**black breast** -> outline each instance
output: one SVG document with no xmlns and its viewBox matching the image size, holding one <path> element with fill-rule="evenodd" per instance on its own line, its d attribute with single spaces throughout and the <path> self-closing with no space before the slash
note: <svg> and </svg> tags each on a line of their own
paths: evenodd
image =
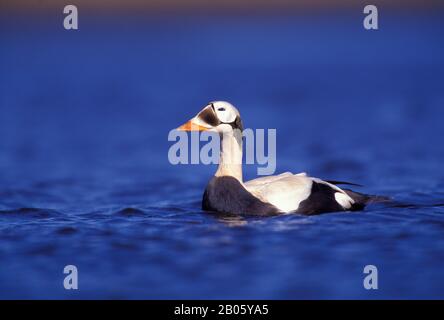
<svg viewBox="0 0 444 320">
<path fill-rule="evenodd" d="M 275 215 L 279 213 L 279 210 L 271 204 L 263 202 L 248 192 L 242 184 L 238 180 L 233 177 L 227 176 L 221 177 L 213 177 L 210 181 L 204 193 L 202 201 L 202 209 L 204 210 L 235 214 L 268 215 Z"/>
</svg>

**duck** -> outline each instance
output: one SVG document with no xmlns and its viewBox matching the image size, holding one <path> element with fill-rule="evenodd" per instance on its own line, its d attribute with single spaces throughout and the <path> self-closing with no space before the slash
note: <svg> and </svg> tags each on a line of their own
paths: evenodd
<svg viewBox="0 0 444 320">
<path fill-rule="evenodd" d="M 374 201 L 379 197 L 364 194 L 347 189 L 342 189 L 337 185 L 359 185 L 347 182 L 324 180 L 310 176 L 303 172 L 295 174 L 287 172 L 276 175 L 265 176 L 243 182 L 242 167 L 242 138 L 243 124 L 238 108 L 226 101 L 214 101 L 209 103 L 195 116 L 178 128 L 179 131 L 206 131 L 217 132 L 220 137 L 220 157 L 216 172 L 207 185 L 202 198 L 202 210 L 212 212 L 236 215 L 253 215 L 266 216 L 295 213 L 305 215 L 315 215 L 325 213 L 362 210 L 370 203 Z"/>
</svg>

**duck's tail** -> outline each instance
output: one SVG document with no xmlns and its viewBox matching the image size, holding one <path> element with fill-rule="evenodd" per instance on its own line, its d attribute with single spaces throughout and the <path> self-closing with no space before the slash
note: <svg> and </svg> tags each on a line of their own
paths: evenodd
<svg viewBox="0 0 444 320">
<path fill-rule="evenodd" d="M 341 189 L 345 192 L 352 198 L 355 202 L 352 207 L 352 210 L 360 210 L 364 209 L 364 207 L 370 204 L 381 203 L 391 202 L 393 200 L 390 198 L 385 196 L 371 195 L 361 193 L 357 192 L 347 189 Z"/>
</svg>

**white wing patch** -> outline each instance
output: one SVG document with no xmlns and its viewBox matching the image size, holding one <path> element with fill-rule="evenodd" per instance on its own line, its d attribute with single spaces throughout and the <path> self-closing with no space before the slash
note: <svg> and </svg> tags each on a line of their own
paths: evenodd
<svg viewBox="0 0 444 320">
<path fill-rule="evenodd" d="M 301 202 L 307 199 L 310 195 L 311 188 L 311 184 L 307 184 L 306 186 L 302 186 L 298 188 L 293 188 L 290 186 L 282 186 L 277 188 L 271 193 L 264 197 L 266 201 L 270 203 L 283 212 L 288 213 L 294 211 L 298 209 Z M 284 181 L 279 181 L 275 184 L 280 184 Z"/>
<path fill-rule="evenodd" d="M 296 176 L 302 176 L 307 177 L 307 173 L 305 172 L 300 172 L 302 173 L 294 174 Z"/>
<path fill-rule="evenodd" d="M 247 188 L 250 187 L 257 187 L 265 185 L 276 181 L 281 179 L 285 177 L 293 176 L 294 175 L 290 172 L 286 172 L 281 174 L 272 176 L 265 176 L 248 181 L 244 183 Z"/>
<path fill-rule="evenodd" d="M 249 181 L 244 184 L 248 191 L 263 201 L 272 204 L 281 211 L 287 213 L 297 210 L 300 203 L 309 197 L 311 190 L 313 180 L 304 174 L 295 175 L 289 172 L 284 173 L 276 176 L 271 176 L 263 177 Z"/>
<path fill-rule="evenodd" d="M 335 200 L 345 209 L 350 209 L 352 205 L 353 201 L 349 196 L 345 194 L 340 192 L 336 192 L 335 195 Z"/>
</svg>

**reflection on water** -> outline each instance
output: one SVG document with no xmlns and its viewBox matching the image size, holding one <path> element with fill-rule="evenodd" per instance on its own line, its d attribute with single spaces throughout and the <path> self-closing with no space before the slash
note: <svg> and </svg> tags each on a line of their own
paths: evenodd
<svg viewBox="0 0 444 320">
<path fill-rule="evenodd" d="M 245 218 L 241 216 L 231 215 L 226 214 L 218 215 L 216 213 L 215 217 L 218 221 L 230 227 L 240 227 L 244 226 L 248 223 L 246 219 Z"/>
</svg>

